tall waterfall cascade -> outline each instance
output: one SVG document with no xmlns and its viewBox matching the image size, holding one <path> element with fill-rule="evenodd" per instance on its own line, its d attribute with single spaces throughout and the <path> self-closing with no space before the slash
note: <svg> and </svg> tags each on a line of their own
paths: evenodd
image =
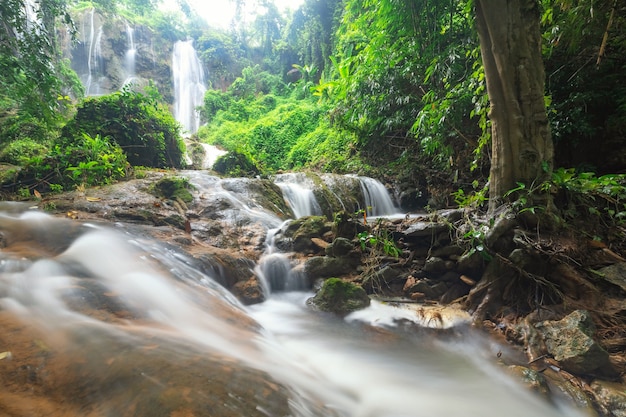
<svg viewBox="0 0 626 417">
<path fill-rule="evenodd" d="M 180 122 L 186 132 L 190 134 L 196 133 L 200 125 L 200 116 L 196 108 L 202 105 L 206 90 L 205 81 L 205 75 L 196 51 L 193 45 L 193 40 L 179 41 L 174 44 L 172 62 L 172 67 L 175 99 L 174 106 L 174 115 L 176 120 Z"/>
<path fill-rule="evenodd" d="M 132 84 L 136 77 L 136 60 L 137 50 L 134 39 L 134 28 L 127 23 L 126 26 L 127 42 L 128 46 L 124 58 L 124 64 L 125 78 L 124 85 Z"/>
<path fill-rule="evenodd" d="M 83 37 L 82 41 L 87 47 L 87 64 L 86 73 L 78 74 L 85 89 L 85 96 L 102 95 L 104 90 L 101 87 L 100 82 L 103 75 L 101 66 L 102 60 L 102 49 L 101 45 L 103 33 L 103 28 L 101 23 L 96 19 L 95 12 L 95 7 L 90 10 L 89 23 L 89 27 L 85 27 L 85 21 L 81 31 Z"/>
</svg>

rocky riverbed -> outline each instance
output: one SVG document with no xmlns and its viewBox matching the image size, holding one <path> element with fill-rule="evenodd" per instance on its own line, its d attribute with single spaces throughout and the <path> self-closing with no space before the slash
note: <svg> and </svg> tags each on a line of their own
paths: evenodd
<svg viewBox="0 0 626 417">
<path fill-rule="evenodd" d="M 624 327 L 626 264 L 620 253 L 593 240 L 565 231 L 555 231 L 545 235 L 506 209 L 492 219 L 483 219 L 465 210 L 450 210 L 386 219 L 372 219 L 346 209 L 331 216 L 310 216 L 287 222 L 293 215 L 277 186 L 266 179 L 222 180 L 193 173 L 148 172 L 145 177 L 107 186 L 48 196 L 32 204 L 43 210 L 81 223 L 104 222 L 135 230 L 184 252 L 194 267 L 206 271 L 246 305 L 262 302 L 266 295 L 255 264 L 268 252 L 267 230 L 273 230 L 271 245 L 285 255 L 301 280 L 299 285 L 317 289 L 326 278 L 336 278 L 364 289 L 371 299 L 400 308 L 411 317 L 405 324 L 444 333 L 450 311 L 458 311 L 493 338 L 521 353 L 523 357 L 499 353 L 498 360 L 535 390 L 550 399 L 566 397 L 588 415 L 626 416 L 626 388 L 622 379 L 626 369 Z M 332 308 L 342 315 L 350 313 L 340 299 Z M 180 185 L 167 188 L 172 177 L 185 179 Z"/>
</svg>

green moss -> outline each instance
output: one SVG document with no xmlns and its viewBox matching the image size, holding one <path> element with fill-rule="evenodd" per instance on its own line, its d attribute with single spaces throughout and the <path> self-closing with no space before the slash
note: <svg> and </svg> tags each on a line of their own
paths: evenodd
<svg viewBox="0 0 626 417">
<path fill-rule="evenodd" d="M 193 196 L 189 190 L 191 187 L 187 179 L 179 177 L 165 177 L 157 182 L 154 186 L 154 192 L 157 196 L 161 196 L 170 199 L 175 199 L 179 198 L 186 203 L 189 203 L 193 201 Z"/>
<path fill-rule="evenodd" d="M 322 287 L 314 297 L 309 300 L 309 303 L 313 305 L 320 310 L 334 313 L 340 315 L 346 315 L 352 312 L 369 306 L 370 300 L 367 294 L 363 288 L 355 284 L 336 278 L 329 278 L 324 283 Z"/>
</svg>

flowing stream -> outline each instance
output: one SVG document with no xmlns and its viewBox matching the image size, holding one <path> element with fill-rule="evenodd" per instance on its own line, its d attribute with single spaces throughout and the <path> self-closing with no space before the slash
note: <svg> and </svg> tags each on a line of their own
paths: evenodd
<svg viewBox="0 0 626 417">
<path fill-rule="evenodd" d="M 0 253 L 0 323 L 8 336 L 0 337 L 1 367 L 15 363 L 15 375 L 28 368 L 36 375 L 29 379 L 13 378 L 7 387 L 19 393 L 13 398 L 50 394 L 48 402 L 28 402 L 43 406 L 60 397 L 58 415 L 117 416 L 275 416 L 426 417 L 577 416 L 577 412 L 561 404 L 549 404 L 516 383 L 497 362 L 497 351 L 504 350 L 460 321 L 452 321 L 444 334 L 399 326 L 401 316 L 395 307 L 376 302 L 368 309 L 341 319 L 309 310 L 305 302 L 313 294 L 296 287 L 284 286 L 279 293 L 268 288 L 269 298 L 260 304 L 245 308 L 210 276 L 195 267 L 189 256 L 173 246 L 155 241 L 144 228 L 120 224 L 104 225 L 55 218 L 20 205 L 0 205 L 0 229 L 3 249 Z M 192 182 L 226 195 L 243 211 L 249 211 L 270 231 L 280 227 L 281 220 L 226 190 L 219 181 L 197 176 Z M 26 337 L 29 355 L 18 349 L 23 327 L 36 329 L 37 336 Z M 275 275 L 293 273 L 291 265 L 275 263 L 268 269 Z M 266 256 L 276 253 L 269 233 Z M 11 415 L 27 415 L 27 404 Z M 73 407 L 63 415 L 60 407 Z"/>
</svg>

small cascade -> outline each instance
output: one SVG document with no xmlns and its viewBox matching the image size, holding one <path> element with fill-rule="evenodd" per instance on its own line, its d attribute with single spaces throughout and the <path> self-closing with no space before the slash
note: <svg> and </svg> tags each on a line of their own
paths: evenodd
<svg viewBox="0 0 626 417">
<path fill-rule="evenodd" d="M 259 260 L 255 268 L 255 272 L 261 283 L 266 298 L 269 298 L 271 294 L 279 292 L 292 291 L 303 291 L 308 289 L 305 283 L 306 277 L 299 269 L 295 268 L 287 254 L 278 251 L 275 245 L 275 235 L 290 221 L 286 221 L 281 227 L 269 230 L 267 234 L 265 245 L 265 251 L 263 255 Z"/>
<path fill-rule="evenodd" d="M 137 50 L 135 45 L 134 36 L 134 28 L 127 23 L 126 24 L 126 30 L 128 47 L 124 57 L 124 62 L 125 80 L 123 85 L 125 86 L 135 81 L 136 75 L 136 58 Z"/>
<path fill-rule="evenodd" d="M 275 182 L 282 190 L 284 198 L 293 211 L 296 218 L 313 215 L 322 215 L 323 212 L 315 197 L 313 190 L 314 184 L 305 174 L 299 173 L 297 174 L 281 174 L 276 177 Z"/>
<path fill-rule="evenodd" d="M 359 176 L 361 177 L 358 177 L 363 195 L 368 216 L 381 216 L 397 214 L 398 210 L 391 199 L 387 190 L 381 182 L 372 178 Z"/>
<path fill-rule="evenodd" d="M 174 44 L 172 64 L 175 97 L 174 110 L 174 116 L 182 125 L 184 130 L 191 134 L 196 133 L 200 125 L 200 118 L 199 114 L 196 110 L 197 107 L 202 105 L 206 89 L 204 73 L 199 59 L 193 44 L 193 40 L 179 41 Z"/>
<path fill-rule="evenodd" d="M 219 157 L 227 154 L 227 151 L 220 149 L 213 145 L 210 145 L 205 143 L 201 143 L 201 145 L 205 151 L 205 155 L 202 164 L 202 169 L 211 169 Z"/>
<path fill-rule="evenodd" d="M 87 61 L 87 74 L 81 75 L 81 80 L 85 88 L 85 96 L 101 95 L 103 93 L 100 85 L 102 56 L 102 50 L 101 45 L 103 33 L 102 24 L 96 27 L 95 8 L 91 8 L 90 17 L 89 39 L 84 41 L 88 42 Z M 82 33 L 87 33 L 83 28 Z"/>
</svg>

